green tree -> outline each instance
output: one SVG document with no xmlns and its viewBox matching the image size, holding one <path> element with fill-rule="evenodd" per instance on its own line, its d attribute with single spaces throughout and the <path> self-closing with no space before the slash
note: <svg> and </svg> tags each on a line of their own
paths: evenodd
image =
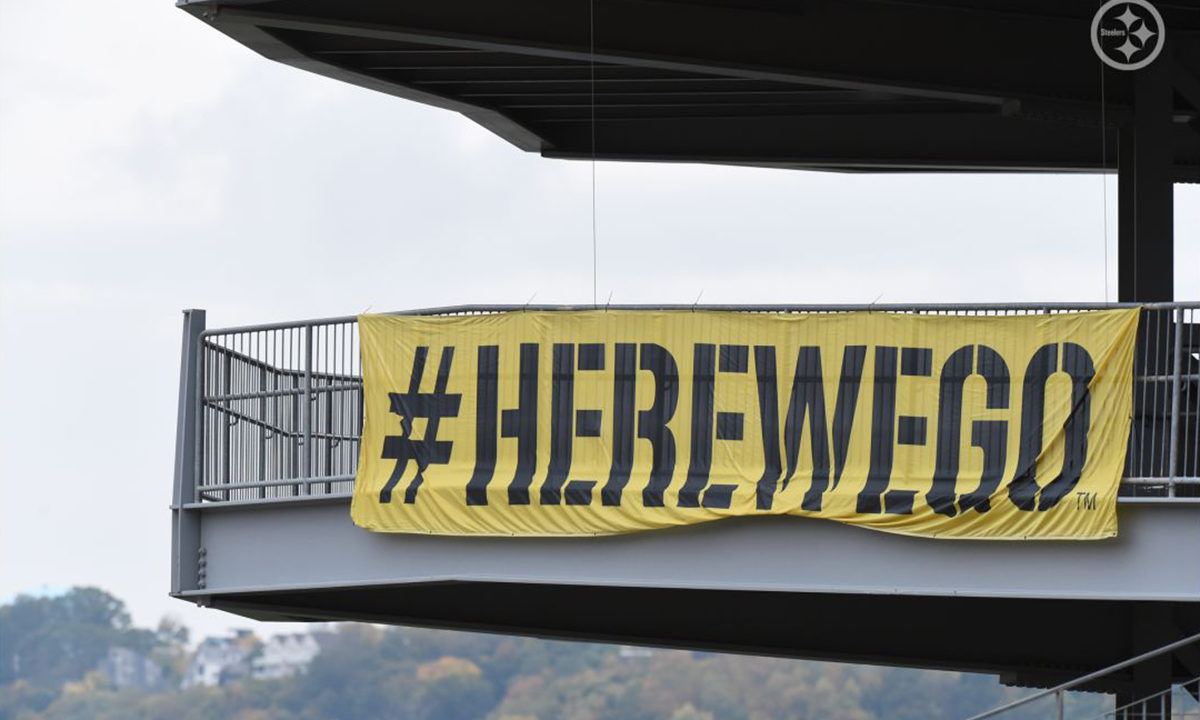
<svg viewBox="0 0 1200 720">
<path fill-rule="evenodd" d="M 18 596 L 12 604 L 0 606 L 0 684 L 7 685 L 21 679 L 41 687 L 56 687 L 66 681 L 80 678 L 95 667 L 112 646 L 121 646 L 147 653 L 157 644 L 153 632 L 133 628 L 123 602 L 98 588 L 77 587 L 61 595 L 50 597 Z"/>
</svg>

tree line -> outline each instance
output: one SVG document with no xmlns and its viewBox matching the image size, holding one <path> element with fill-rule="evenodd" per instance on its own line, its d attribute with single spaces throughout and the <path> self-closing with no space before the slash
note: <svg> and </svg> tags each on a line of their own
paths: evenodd
<svg viewBox="0 0 1200 720">
<path fill-rule="evenodd" d="M 122 601 L 97 588 L 77 588 L 55 597 L 21 597 L 0 607 L 0 720 L 156 720 L 163 718 L 183 720 L 374 720 L 384 718 L 411 720 L 770 720 L 785 718 L 833 720 L 959 720 L 1030 691 L 1002 687 L 993 676 L 925 671 L 683 651 L 650 651 L 607 645 L 459 632 L 344 624 L 322 634 L 321 651 L 302 674 L 271 681 L 241 677 L 216 687 L 179 688 L 191 655 L 187 629 L 168 619 L 153 630 L 134 627 Z M 160 688 L 118 688 L 98 669 L 112 647 L 124 647 L 156 660 L 166 671 Z M 1105 696 L 1085 695 L 1071 699 L 1072 717 L 1092 717 L 1107 708 Z M 1026 717 L 1038 717 L 1046 708 L 1032 708 Z"/>
</svg>

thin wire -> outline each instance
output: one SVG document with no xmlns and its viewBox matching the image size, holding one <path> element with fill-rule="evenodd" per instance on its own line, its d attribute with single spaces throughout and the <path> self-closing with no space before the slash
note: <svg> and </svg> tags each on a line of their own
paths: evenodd
<svg viewBox="0 0 1200 720">
<path fill-rule="evenodd" d="M 1109 240 L 1108 217 L 1107 188 L 1107 143 L 1106 138 L 1107 132 L 1106 113 L 1105 78 L 1105 65 L 1100 62 L 1101 118 L 1101 125 L 1102 147 L 1101 151 L 1102 161 L 1100 177 L 1102 181 L 1102 194 L 1103 200 L 1102 207 L 1103 215 L 1104 297 L 1105 302 L 1109 302 Z"/>
<path fill-rule="evenodd" d="M 589 0 L 589 61 L 590 83 L 590 132 L 591 154 L 591 195 L 593 270 L 593 306 L 598 308 L 598 255 L 596 205 L 596 102 L 595 79 L 595 41 L 594 0 Z"/>
</svg>

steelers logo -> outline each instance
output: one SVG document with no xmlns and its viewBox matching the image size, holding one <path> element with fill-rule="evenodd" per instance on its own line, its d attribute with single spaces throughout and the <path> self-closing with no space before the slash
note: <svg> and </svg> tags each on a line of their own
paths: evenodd
<svg viewBox="0 0 1200 720">
<path fill-rule="evenodd" d="M 1091 39 L 1095 52 L 1104 63 L 1118 70 L 1131 71 L 1145 67 L 1155 60 L 1161 51 L 1165 40 L 1165 25 L 1157 9 L 1146 0 L 1110 0 L 1103 4 L 1095 14 L 1091 29 Z"/>
</svg>

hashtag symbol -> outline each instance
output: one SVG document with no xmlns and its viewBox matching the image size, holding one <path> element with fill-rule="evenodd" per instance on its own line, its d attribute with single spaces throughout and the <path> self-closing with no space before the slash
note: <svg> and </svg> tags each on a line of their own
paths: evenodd
<svg viewBox="0 0 1200 720">
<path fill-rule="evenodd" d="M 445 417 L 457 417 L 462 395 L 446 393 L 454 352 L 454 347 L 443 348 L 433 393 L 421 393 L 419 390 L 429 352 L 429 347 L 421 346 L 416 349 L 408 393 L 389 393 L 391 404 L 390 411 L 400 417 L 401 435 L 384 437 L 382 459 L 395 459 L 396 463 L 390 478 L 379 494 L 379 503 L 389 503 L 393 491 L 410 463 L 415 463 L 417 472 L 405 491 L 404 503 L 411 504 L 415 502 L 418 489 L 424 481 L 424 471 L 432 464 L 447 464 L 450 458 L 452 442 L 436 440 L 441 419 Z M 428 419 L 423 439 L 413 439 L 412 421 L 416 418 Z"/>
</svg>

